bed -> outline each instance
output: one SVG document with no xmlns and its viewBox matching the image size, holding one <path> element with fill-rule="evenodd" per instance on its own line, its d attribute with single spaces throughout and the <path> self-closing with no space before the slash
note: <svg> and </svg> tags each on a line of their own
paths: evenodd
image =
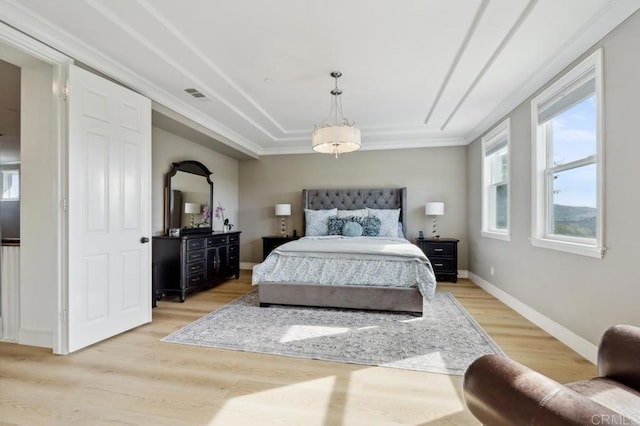
<svg viewBox="0 0 640 426">
<path fill-rule="evenodd" d="M 412 312 L 421 314 L 425 300 L 431 298 L 435 290 L 435 276 L 428 260 L 422 251 L 405 239 L 407 219 L 406 204 L 406 188 L 376 188 L 372 189 L 319 189 L 302 191 L 302 205 L 306 210 L 304 227 L 307 235 L 299 240 L 282 245 L 271 252 L 263 262 L 254 267 L 253 284 L 259 286 L 259 299 L 261 307 L 276 304 Z M 315 223 L 307 223 L 307 218 L 315 222 L 318 216 L 327 218 L 329 233 L 336 234 L 334 225 L 343 225 L 342 230 L 335 235 L 326 236 L 314 228 Z M 363 233 L 368 236 L 346 236 L 341 234 L 346 230 L 344 224 L 358 222 Z M 396 236 L 391 228 L 392 219 L 397 232 L 401 237 Z M 383 219 L 365 219 L 368 215 Z M 320 230 L 326 230 L 322 222 Z"/>
</svg>

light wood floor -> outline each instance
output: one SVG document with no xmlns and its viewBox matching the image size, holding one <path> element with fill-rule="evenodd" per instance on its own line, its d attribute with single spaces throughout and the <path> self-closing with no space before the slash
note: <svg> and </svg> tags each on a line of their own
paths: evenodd
<svg viewBox="0 0 640 426">
<path fill-rule="evenodd" d="M 189 296 L 184 304 L 163 300 L 153 312 L 153 322 L 68 356 L 54 356 L 50 350 L 4 343 L 0 345 L 0 424 L 43 425 L 63 424 L 206 425 L 276 424 L 281 425 L 377 425 L 381 424 L 444 425 L 478 424 L 464 406 L 461 390 L 462 377 L 274 356 L 164 343 L 158 341 L 163 337 L 250 290 L 250 273 L 244 270 L 239 281 L 229 281 L 209 291 Z M 565 382 L 592 377 L 595 373 L 594 366 L 467 280 L 460 280 L 458 284 L 440 284 L 440 291 L 451 291 L 509 356 L 561 382 Z"/>
</svg>

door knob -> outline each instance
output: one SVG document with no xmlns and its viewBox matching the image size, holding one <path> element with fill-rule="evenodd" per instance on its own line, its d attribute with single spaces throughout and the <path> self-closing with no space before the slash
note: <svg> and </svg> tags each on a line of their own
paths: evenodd
<svg viewBox="0 0 640 426">
<path fill-rule="evenodd" d="M 140 240 L 140 242 L 144 244 L 144 243 L 148 243 L 149 242 L 149 238 L 147 237 L 142 237 Z"/>
</svg>

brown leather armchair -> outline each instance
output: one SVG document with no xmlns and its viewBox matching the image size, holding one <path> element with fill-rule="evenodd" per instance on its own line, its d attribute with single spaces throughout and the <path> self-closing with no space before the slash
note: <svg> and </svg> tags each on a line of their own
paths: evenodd
<svg viewBox="0 0 640 426">
<path fill-rule="evenodd" d="M 592 379 L 563 385 L 504 356 L 486 355 L 473 362 L 465 373 L 463 386 L 466 405 L 476 418 L 487 425 L 640 425 L 640 327 L 617 324 L 606 331 L 599 345 L 598 358 L 598 377 Z"/>
</svg>

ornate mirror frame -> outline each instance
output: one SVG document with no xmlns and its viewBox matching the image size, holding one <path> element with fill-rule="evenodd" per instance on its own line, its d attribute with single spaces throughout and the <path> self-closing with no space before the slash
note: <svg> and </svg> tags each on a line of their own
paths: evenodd
<svg viewBox="0 0 640 426">
<path fill-rule="evenodd" d="M 212 230 L 211 226 L 207 227 L 189 228 L 183 228 L 179 223 L 177 227 L 171 222 L 173 206 L 172 197 L 172 178 L 180 171 L 204 177 L 210 188 L 209 197 L 209 214 L 212 216 L 213 210 L 213 197 L 214 185 L 211 179 L 212 172 L 203 164 L 197 161 L 190 160 L 172 163 L 170 171 L 166 174 L 165 191 L 165 227 L 166 235 L 170 235 L 170 228 L 182 228 L 181 232 L 182 234 L 195 233 L 210 233 Z M 212 217 L 209 219 L 211 224 Z"/>
</svg>

